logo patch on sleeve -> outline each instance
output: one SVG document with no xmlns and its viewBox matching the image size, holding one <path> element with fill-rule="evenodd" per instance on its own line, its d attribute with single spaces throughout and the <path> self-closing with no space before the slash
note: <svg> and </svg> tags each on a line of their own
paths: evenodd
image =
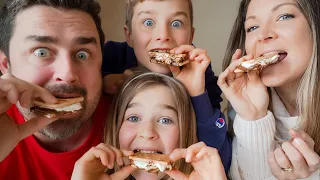
<svg viewBox="0 0 320 180">
<path fill-rule="evenodd" d="M 223 128 L 225 125 L 225 120 L 223 118 L 219 118 L 219 120 L 218 118 L 215 124 L 218 128 Z"/>
</svg>

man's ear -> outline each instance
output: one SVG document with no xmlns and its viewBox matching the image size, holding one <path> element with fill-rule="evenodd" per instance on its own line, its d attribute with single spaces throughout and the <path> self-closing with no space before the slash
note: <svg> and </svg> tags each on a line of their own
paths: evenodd
<svg viewBox="0 0 320 180">
<path fill-rule="evenodd" d="M 196 28 L 192 27 L 190 40 L 190 44 L 194 43 L 193 42 L 194 37 L 195 29 Z"/>
<path fill-rule="evenodd" d="M 128 44 L 132 49 L 133 47 L 133 42 L 131 38 L 132 36 L 131 37 L 131 32 L 127 25 L 125 25 L 124 28 L 124 32 L 126 40 Z"/>
<path fill-rule="evenodd" d="M 8 72 L 9 72 L 10 64 L 9 66 L 9 61 L 7 57 L 3 51 L 0 51 L 0 69 L 3 75 L 4 74 Z"/>
</svg>

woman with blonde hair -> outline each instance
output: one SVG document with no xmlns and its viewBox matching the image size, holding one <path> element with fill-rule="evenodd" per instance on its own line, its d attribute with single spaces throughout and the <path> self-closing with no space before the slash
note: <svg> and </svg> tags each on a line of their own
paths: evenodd
<svg viewBox="0 0 320 180">
<path fill-rule="evenodd" d="M 232 179 L 296 179 L 305 178 L 309 180 L 319 180 L 320 176 L 319 170 L 320 164 L 320 81 L 320 0 L 242 0 L 240 6 L 237 18 L 232 31 L 224 61 L 225 70 L 219 77 L 218 84 L 231 104 L 237 114 L 234 121 L 234 133 L 232 163 L 230 173 Z M 270 52 L 278 52 L 280 61 L 261 70 L 251 71 L 247 73 L 234 73 L 241 62 L 262 56 Z"/>
<path fill-rule="evenodd" d="M 73 174 L 73 179 L 96 179 L 104 177 L 111 179 L 182 179 L 198 179 L 213 178 L 218 180 L 226 179 L 224 169 L 217 150 L 207 146 L 203 142 L 197 143 L 196 132 L 196 121 L 194 112 L 191 101 L 188 94 L 183 85 L 173 78 L 162 74 L 154 73 L 145 73 L 134 76 L 125 82 L 114 104 L 112 120 L 107 121 L 105 135 L 105 144 L 101 144 L 87 152 L 76 164 Z M 122 167 L 126 164 L 121 158 L 130 155 L 137 151 L 151 151 L 169 155 L 174 164 L 174 170 L 161 173 L 149 173 L 142 170 L 136 170 L 129 166 Z M 104 173 L 106 168 L 115 172 L 108 175 Z M 211 171 L 213 167 L 216 171 Z M 178 160 L 182 158 L 186 160 Z"/>
</svg>

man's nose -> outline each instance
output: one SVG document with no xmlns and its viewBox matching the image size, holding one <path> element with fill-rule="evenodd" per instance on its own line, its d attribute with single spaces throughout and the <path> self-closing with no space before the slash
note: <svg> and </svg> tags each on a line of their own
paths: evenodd
<svg viewBox="0 0 320 180">
<path fill-rule="evenodd" d="M 79 71 L 77 65 L 73 60 L 71 56 L 67 55 L 66 55 L 62 58 L 58 60 L 57 59 L 55 66 L 54 81 L 59 82 L 69 83 L 73 83 L 77 81 L 79 77 Z"/>
</svg>

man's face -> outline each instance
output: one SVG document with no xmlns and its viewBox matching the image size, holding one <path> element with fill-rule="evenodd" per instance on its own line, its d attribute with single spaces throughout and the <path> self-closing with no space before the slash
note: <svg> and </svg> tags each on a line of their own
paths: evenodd
<svg viewBox="0 0 320 180">
<path fill-rule="evenodd" d="M 81 125 L 89 119 L 97 106 L 101 93 L 101 82 L 102 82 L 100 70 L 102 61 L 102 56 L 98 32 L 94 21 L 90 15 L 81 11 L 73 10 L 56 9 L 51 7 L 41 6 L 34 6 L 19 13 L 16 18 L 14 31 L 10 44 L 9 59 L 10 57 L 10 69 L 13 76 L 31 83 L 44 87 L 57 97 L 73 97 L 84 96 L 84 107 L 82 111 L 76 114 L 62 117 L 57 121 L 42 130 L 42 133 L 52 138 L 59 139 L 63 139 L 69 137 L 80 129 Z M 20 107 L 20 110 L 26 118 L 29 116 L 30 112 Z"/>
<path fill-rule="evenodd" d="M 134 7 L 134 11 L 132 19 L 132 30 L 130 34 L 127 38 L 134 49 L 134 51 L 139 63 L 151 71 L 166 74 L 170 73 L 168 66 L 160 64 L 150 63 L 150 59 L 148 53 L 151 50 L 159 49 L 160 50 L 170 50 L 184 44 L 191 44 L 193 39 L 193 28 L 192 28 L 190 15 L 188 2 L 185 0 L 167 0 L 163 1 L 155 0 L 146 0 L 145 2 L 139 3 Z"/>
</svg>

